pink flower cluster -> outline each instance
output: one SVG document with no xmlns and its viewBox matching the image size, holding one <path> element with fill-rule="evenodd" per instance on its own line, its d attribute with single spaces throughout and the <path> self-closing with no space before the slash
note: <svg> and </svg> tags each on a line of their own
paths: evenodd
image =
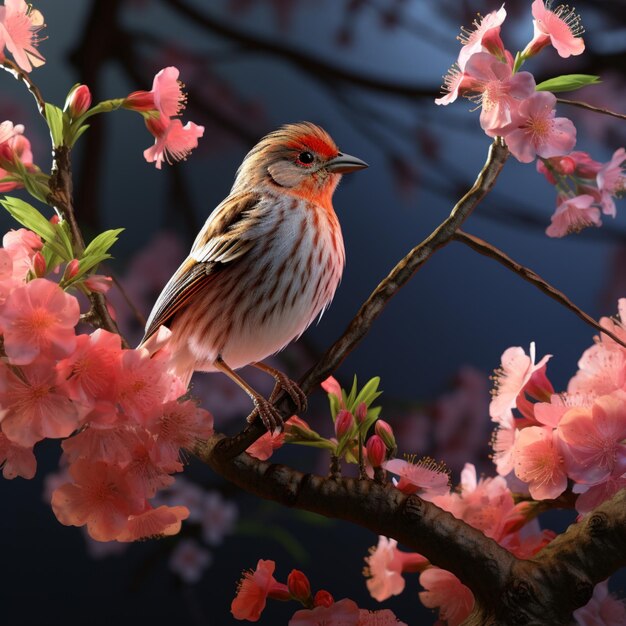
<svg viewBox="0 0 626 626">
<path fill-rule="evenodd" d="M 17 64 L 22 70 L 29 72 L 35 67 L 43 65 L 46 61 L 37 49 L 39 39 L 37 34 L 44 26 L 44 19 L 41 13 L 23 0 L 5 0 L 4 6 L 0 6 L 0 61 L 4 60 L 4 52 L 5 48 L 12 54 Z"/>
<path fill-rule="evenodd" d="M 179 71 L 176 67 L 170 66 L 159 71 L 154 78 L 151 91 L 137 91 L 130 94 L 125 98 L 122 107 L 143 113 L 147 129 L 155 138 L 155 144 L 144 151 L 144 156 L 147 162 L 154 162 L 157 168 L 161 169 L 164 160 L 169 163 L 185 159 L 198 144 L 198 139 L 204 135 L 204 127 L 189 121 L 184 127 L 178 116 L 183 109 L 186 101 L 186 96 L 182 90 L 182 84 L 179 80 Z"/>
<path fill-rule="evenodd" d="M 278 582 L 274 576 L 276 562 L 262 559 L 258 561 L 256 569 L 245 572 L 239 584 L 236 596 L 231 603 L 231 612 L 236 619 L 257 622 L 266 606 L 267 598 L 284 601 L 293 600 L 300 602 L 305 608 L 295 612 L 287 626 L 407 626 L 404 622 L 400 622 L 390 610 L 369 611 L 365 609 L 360 609 L 354 601 L 346 598 L 337 602 L 327 590 L 320 590 L 313 595 L 309 581 L 304 573 L 298 570 L 292 570 L 285 583 Z"/>
<path fill-rule="evenodd" d="M 626 189 L 626 178 L 624 168 L 626 160 L 626 150 L 620 147 L 614 153 L 609 162 L 603 163 L 593 160 L 588 153 L 575 151 L 565 156 L 541 160 L 537 160 L 537 169 L 557 190 L 557 209 L 545 233 L 552 237 L 559 237 L 578 232 L 587 227 L 601 225 L 601 213 L 612 217 L 616 217 L 615 197 L 621 197 Z"/>
<path fill-rule="evenodd" d="M 33 157 L 29 140 L 24 135 L 24 125 L 15 125 L 10 121 L 5 121 L 0 124 L 0 192 L 6 192 L 23 186 L 19 176 L 15 176 L 19 169 L 24 168 L 28 171 L 34 170 L 33 161 Z"/>
<path fill-rule="evenodd" d="M 445 493 L 430 498 L 433 503 L 474 527 L 499 543 L 520 558 L 530 558 L 555 536 L 551 531 L 541 531 L 536 523 L 526 524 L 526 503 L 516 504 L 504 478 L 500 477 L 478 479 L 473 465 L 467 463 L 461 474 L 461 483 L 458 490 L 451 492 L 447 488 Z M 433 566 L 422 555 L 400 551 L 395 540 L 379 536 L 378 546 L 370 551 L 370 555 L 365 559 L 368 590 L 376 600 L 382 601 L 403 591 L 406 585 L 402 573 L 420 572 L 420 583 L 425 589 L 420 595 L 421 603 L 430 608 L 438 608 L 440 619 L 445 620 L 448 626 L 457 626 L 465 620 L 474 606 L 473 593 L 451 573 Z"/>
<path fill-rule="evenodd" d="M 535 365 L 533 345 L 528 357 L 521 348 L 510 348 L 502 355 L 502 368 L 496 372 L 496 386 L 490 409 L 492 420 L 499 424 L 493 442 L 495 463 L 499 474 L 506 477 L 513 471 L 516 477 L 527 485 L 530 495 L 537 500 L 557 498 L 567 490 L 569 480 L 573 483 L 573 492 L 577 494 L 576 507 L 580 514 L 587 513 L 626 485 L 626 348 L 602 334 L 593 346 L 583 354 L 578 364 L 579 370 L 569 383 L 567 392 L 556 394 L 546 375 L 547 356 Z M 600 323 L 626 341 L 626 329 L 621 321 L 605 318 Z M 619 304 L 621 319 L 626 317 L 626 299 L 620 299 Z"/>
<path fill-rule="evenodd" d="M 571 120 L 555 117 L 556 97 L 548 92 L 535 92 L 535 78 L 528 72 L 518 72 L 512 55 L 505 47 L 500 37 L 500 28 L 506 17 L 504 6 L 474 23 L 475 29 L 464 33 L 460 38 L 463 44 L 457 60 L 444 80 L 445 95 L 435 100 L 437 104 L 447 105 L 463 95 L 481 106 L 480 124 L 487 135 L 504 137 L 511 152 L 519 161 L 526 163 L 533 161 L 537 156 L 545 158 L 564 155 L 573 149 L 576 139 L 576 130 Z M 554 12 L 545 6 L 543 0 L 535 0 L 532 6 L 535 28 L 535 36 L 522 57 L 527 58 L 551 42 L 562 57 L 582 53 L 584 45 L 559 6 Z"/>
<path fill-rule="evenodd" d="M 41 238 L 23 229 L 7 233 L 0 251 L 0 331 L 3 343 L 3 358 L 0 366 L 0 459 L 5 477 L 33 477 L 36 465 L 32 446 L 46 438 L 63 438 L 64 457 L 68 464 L 71 481 L 57 488 L 52 495 L 52 507 L 59 521 L 67 525 L 86 526 L 91 537 L 100 541 L 130 541 L 143 537 L 176 533 L 190 512 L 183 506 L 152 506 L 150 502 L 158 490 L 170 485 L 175 479 L 170 475 L 183 469 L 178 454 L 212 433 L 212 416 L 189 401 L 177 401 L 185 392 L 181 381 L 167 371 L 167 355 L 163 350 L 153 356 L 145 349 L 123 350 L 119 336 L 100 329 L 90 334 L 76 334 L 80 313 L 78 300 L 55 283 L 44 278 L 33 278 L 33 264 L 42 245 Z"/>
</svg>

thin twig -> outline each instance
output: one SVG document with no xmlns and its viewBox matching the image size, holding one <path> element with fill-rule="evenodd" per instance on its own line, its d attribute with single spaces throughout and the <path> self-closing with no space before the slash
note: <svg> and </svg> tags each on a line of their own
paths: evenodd
<svg viewBox="0 0 626 626">
<path fill-rule="evenodd" d="M 493 186 L 509 154 L 508 149 L 497 139 L 491 144 L 486 162 L 472 187 L 455 205 L 448 218 L 437 227 L 432 234 L 410 251 L 378 286 L 359 310 L 342 335 L 324 354 L 317 363 L 301 380 L 300 387 L 307 395 L 333 372 L 369 331 L 373 323 L 382 312 L 391 298 L 408 282 L 417 271 L 436 251 L 450 242 L 454 234 Z M 257 421 L 247 427 L 235 437 L 222 441 L 219 447 L 219 453 L 231 458 L 245 450 L 265 432 L 264 427 Z M 295 407 L 290 399 L 285 394 L 276 404 L 285 419 L 290 416 Z"/>
<path fill-rule="evenodd" d="M 4 70 L 13 75 L 16 80 L 23 82 L 35 100 L 39 111 L 42 116 L 46 119 L 45 108 L 45 102 L 39 89 L 32 81 L 29 75 L 20 68 L 14 63 L 7 59 L 5 59 L 0 64 Z"/>
<path fill-rule="evenodd" d="M 585 322 L 598 331 L 605 334 L 618 344 L 626 348 L 626 343 L 614 333 L 601 325 L 577 306 L 562 292 L 547 282 L 532 270 L 512 259 L 499 249 L 479 238 L 459 230 L 454 235 L 454 239 L 468 246 L 481 254 L 497 261 L 507 268 L 535 286 L 548 296 L 555 300 L 574 313 Z"/>
<path fill-rule="evenodd" d="M 568 105 L 574 106 L 620 119 L 626 120 L 626 114 L 619 113 L 603 108 L 594 106 L 590 104 L 580 101 L 571 100 L 562 98 L 557 98 L 557 102 Z"/>
</svg>

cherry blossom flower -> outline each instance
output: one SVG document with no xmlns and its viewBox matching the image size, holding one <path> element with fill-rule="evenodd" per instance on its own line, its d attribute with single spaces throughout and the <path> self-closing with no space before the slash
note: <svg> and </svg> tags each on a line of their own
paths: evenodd
<svg viewBox="0 0 626 626">
<path fill-rule="evenodd" d="M 14 443 L 6 437 L 0 429 L 0 464 L 4 478 L 9 480 L 19 476 L 26 479 L 30 479 L 34 477 L 36 470 L 36 459 L 32 447 L 25 447 Z"/>
<path fill-rule="evenodd" d="M 359 626 L 361 617 L 359 608 L 354 601 L 346 598 L 334 603 L 328 607 L 322 606 L 318 606 L 312 609 L 303 609 L 296 612 L 289 621 L 288 626 Z"/>
<path fill-rule="evenodd" d="M 595 201 L 594 197 L 588 194 L 584 194 L 573 197 L 561 196 L 557 196 L 557 208 L 551 219 L 551 223 L 546 230 L 546 234 L 551 237 L 562 237 L 572 233 L 577 233 L 589 226 L 601 226 L 600 214 L 600 210 L 594 206 Z"/>
<path fill-rule="evenodd" d="M 522 54 L 527 57 L 535 54 L 550 42 L 561 58 L 565 58 L 582 54 L 585 48 L 584 42 L 581 36 L 584 32 L 578 15 L 568 5 L 560 5 L 554 10 L 550 9 L 552 2 L 544 2 L 544 0 L 534 0 L 532 7 L 534 33 L 533 38 Z"/>
<path fill-rule="evenodd" d="M 43 248 L 43 242 L 40 237 L 28 229 L 9 230 L 4 236 L 2 241 L 4 249 L 10 256 L 12 260 L 12 276 L 15 281 L 23 282 L 26 278 L 27 274 L 31 267 L 33 258 L 36 252 Z"/>
<path fill-rule="evenodd" d="M 35 67 L 39 67 L 45 63 L 45 58 L 37 51 L 37 46 L 40 40 L 37 34 L 44 26 L 44 17 L 38 10 L 34 9 L 23 0 L 5 0 L 4 6 L 0 6 L 0 60 L 2 56 L 2 51 L 5 46 L 14 57 L 17 64 L 22 70 L 29 72 Z"/>
<path fill-rule="evenodd" d="M 4 434 L 14 443 L 24 447 L 32 447 L 36 442 L 46 438 L 55 438 L 68 437 L 78 426 L 81 416 L 78 406 L 70 401 L 59 382 L 58 374 L 54 371 L 54 363 L 40 357 L 36 363 L 22 367 L 19 376 L 6 364 L 0 364 L 0 404 L 3 408 L 0 417 Z"/>
<path fill-rule="evenodd" d="M 234 502 L 225 500 L 219 492 L 212 491 L 205 494 L 204 499 L 201 517 L 203 539 L 210 545 L 218 545 L 222 543 L 225 536 L 234 532 L 238 516 L 238 510 L 237 506 Z"/>
<path fill-rule="evenodd" d="M 277 582 L 273 575 L 275 568 L 275 561 L 260 559 L 254 572 L 250 570 L 244 573 L 239 585 L 236 596 L 231 603 L 231 612 L 237 620 L 258 621 L 262 612 L 265 608 L 267 597 L 276 597 L 280 599 L 289 599 L 290 595 L 286 585 Z"/>
<path fill-rule="evenodd" d="M 506 17 L 506 12 L 503 5 L 499 10 L 491 12 L 484 17 L 481 17 L 473 22 L 474 30 L 463 29 L 459 38 L 462 44 L 457 63 L 461 70 L 464 68 L 469 58 L 474 54 L 478 52 L 485 51 L 495 56 L 500 58 L 504 57 L 504 46 L 500 36 L 500 28 Z"/>
<path fill-rule="evenodd" d="M 246 452 L 251 456 L 259 460 L 264 461 L 270 458 L 275 450 L 281 447 L 284 443 L 285 439 L 285 435 L 284 431 L 279 432 L 277 431 L 270 432 L 268 431 L 247 448 Z"/>
<path fill-rule="evenodd" d="M 614 196 L 622 196 L 626 190 L 626 178 L 623 166 L 626 161 L 626 149 L 620 148 L 614 152 L 610 161 L 602 166 L 598 171 L 596 180 L 598 188 L 602 194 L 601 199 L 602 212 L 615 218 L 616 212 L 616 208 L 613 199 Z"/>
<path fill-rule="evenodd" d="M 101 425 L 90 422 L 88 426 L 62 442 L 62 447 L 69 462 L 72 463 L 80 458 L 86 458 L 93 461 L 99 461 L 120 464 L 128 464 L 132 459 L 133 447 L 137 436 L 136 431 L 125 424 L 123 419 L 114 413 L 112 417 L 114 423 Z"/>
<path fill-rule="evenodd" d="M 346 408 L 343 401 L 343 396 L 341 387 L 338 381 L 334 377 L 330 376 L 322 382 L 321 386 L 327 394 L 334 395 L 337 399 L 340 409 L 345 409 Z"/>
<path fill-rule="evenodd" d="M 155 509 L 151 508 L 138 515 L 130 515 L 126 527 L 115 539 L 119 542 L 130 542 L 145 539 L 176 535 L 180 532 L 182 521 L 189 516 L 189 510 L 182 506 L 171 507 L 165 506 L 160 506 Z M 170 568 L 172 568 L 172 557 L 170 560 Z"/>
<path fill-rule="evenodd" d="M 620 476 L 626 472 L 626 399 L 626 393 L 618 391 L 610 395 L 598 397 L 591 408 L 573 408 L 566 413 L 559 423 L 558 432 L 566 447 L 567 470 L 570 477 L 579 482 L 592 485 L 606 480 L 610 476 Z"/>
<path fill-rule="evenodd" d="M 590 512 L 602 503 L 609 499 L 622 489 L 626 488 L 626 476 L 620 476 L 616 477 L 610 476 L 608 479 L 598 484 L 590 486 L 581 484 L 574 484 L 572 491 L 580 495 L 577 497 L 575 506 L 578 513 L 584 515 Z"/>
<path fill-rule="evenodd" d="M 33 156 L 29 140 L 23 135 L 24 129 L 23 125 L 14 125 L 9 121 L 5 121 L 0 126 L 0 180 L 4 178 L 9 177 L 22 167 L 28 170 L 33 170 Z M 18 180 L 8 180 L 4 182 L 0 182 L 0 192 L 5 192 L 23 187 L 23 183 Z"/>
<path fill-rule="evenodd" d="M 621 626 L 626 623 L 626 606 L 623 601 L 610 594 L 608 588 L 608 581 L 603 581 L 595 586 L 592 598 L 585 606 L 576 610 L 573 614 L 575 622 L 578 626 Z"/>
<path fill-rule="evenodd" d="M 178 541 L 169 559 L 169 567 L 175 573 L 184 581 L 189 584 L 194 584 L 200 581 L 205 571 L 212 563 L 213 559 L 210 552 L 204 548 L 193 539 L 183 539 Z"/>
<path fill-rule="evenodd" d="M 94 539 L 100 541 L 109 541 L 117 538 L 125 529 L 130 515 L 139 515 L 142 511 L 145 500 L 132 491 L 123 473 L 117 466 L 102 462 L 91 462 L 85 459 L 80 459 L 70 466 L 70 472 L 74 482 L 65 484 L 54 491 L 52 498 L 52 508 L 58 520 L 65 525 L 82 526 L 87 525 L 88 534 Z"/>
<path fill-rule="evenodd" d="M 502 476 L 507 476 L 513 469 L 514 462 L 513 455 L 515 440 L 520 431 L 514 427 L 498 426 L 494 433 L 491 441 L 491 445 L 493 450 L 493 459 L 498 474 Z"/>
<path fill-rule="evenodd" d="M 23 286 L 15 289 L 0 310 L 0 325 L 4 333 L 4 349 L 11 363 L 18 365 L 31 363 L 42 354 L 62 359 L 72 353 L 76 345 L 75 327 L 78 322 L 80 313 L 78 302 L 76 298 L 64 292 L 57 284 L 45 279 L 34 279 Z"/>
<path fill-rule="evenodd" d="M 471 86 L 472 82 L 470 78 L 461 70 L 457 63 L 454 63 L 443 78 L 442 90 L 444 95 L 434 100 L 435 104 L 446 106 L 453 102 Z"/>
<path fill-rule="evenodd" d="M 538 156 L 545 158 L 555 157 L 569 153 L 575 145 L 576 139 L 576 129 L 571 121 L 566 118 L 555 118 L 556 97 L 552 93 L 546 92 L 537 92 L 520 102 L 513 114 L 511 124 L 501 131 L 511 152 L 520 162 L 530 163 Z"/>
<path fill-rule="evenodd" d="M 386 609 L 375 611 L 371 611 L 364 609 L 359 609 L 359 619 L 358 626 L 409 626 L 404 622 L 400 621 L 391 610 Z"/>
<path fill-rule="evenodd" d="M 513 454 L 515 474 L 519 479 L 528 484 L 531 496 L 536 500 L 551 499 L 558 497 L 567 488 L 567 479 L 560 442 L 555 429 L 531 426 L 520 431 L 516 440 Z"/>
<path fill-rule="evenodd" d="M 179 119 L 169 119 L 161 115 L 159 118 L 146 118 L 146 126 L 156 139 L 155 144 L 144 151 L 144 156 L 147 162 L 154 162 L 157 169 L 161 169 L 163 161 L 170 163 L 186 159 L 192 150 L 198 146 L 198 139 L 204 135 L 204 127 L 189 121 L 184 127 Z"/>
<path fill-rule="evenodd" d="M 367 578 L 366 585 L 371 596 L 381 603 L 393 595 L 398 595 L 404 590 L 405 581 L 401 573 L 418 571 L 429 563 L 425 557 L 415 553 L 407 553 L 397 549 L 397 541 L 380 535 L 378 545 L 370 550 L 369 556 L 365 557 L 366 566 L 365 573 Z"/>
<path fill-rule="evenodd" d="M 395 486 L 405 494 L 412 494 L 417 493 L 423 499 L 430 500 L 449 491 L 449 476 L 444 466 L 428 458 L 424 458 L 418 462 L 414 463 L 399 459 L 391 459 L 382 465 L 388 471 L 401 477 L 399 481 L 394 480 Z"/>
<path fill-rule="evenodd" d="M 445 570 L 435 567 L 430 567 L 420 574 L 419 582 L 426 590 L 419 593 L 420 600 L 427 608 L 439 608 L 439 618 L 445 621 L 448 626 L 459 626 L 468 616 L 474 607 L 474 597 L 470 589 L 463 585 L 455 575 Z"/>
<path fill-rule="evenodd" d="M 173 66 L 169 66 L 159 71 L 154 77 L 151 91 L 138 91 L 131 93 L 124 101 L 122 107 L 141 112 L 156 111 L 167 119 L 179 115 L 186 101 L 186 96 L 182 90 L 182 84 L 179 79 L 179 69 Z"/>
<path fill-rule="evenodd" d="M 511 65 L 507 62 L 502 62 L 495 57 L 485 52 L 477 52 L 470 57 L 465 68 L 465 73 L 471 82 L 468 90 L 478 95 L 473 98 L 481 105 L 480 125 L 487 135 L 493 137 L 500 134 L 502 129 L 511 123 L 513 114 L 519 105 L 520 101 L 531 96 L 535 93 L 535 79 L 529 72 L 520 72 L 513 74 Z"/>
<path fill-rule="evenodd" d="M 535 375 L 545 371 L 546 365 L 551 355 L 545 356 L 535 365 L 535 343 L 531 342 L 528 356 L 521 347 L 510 347 L 502 354 L 501 365 L 494 373 L 494 389 L 489 411 L 492 420 L 506 427 L 512 427 L 512 409 L 516 407 L 517 399 L 525 390 Z"/>
</svg>

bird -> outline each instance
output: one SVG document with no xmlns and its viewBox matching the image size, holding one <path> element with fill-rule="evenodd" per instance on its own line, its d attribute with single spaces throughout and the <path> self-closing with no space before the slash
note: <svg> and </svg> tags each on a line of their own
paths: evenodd
<svg viewBox="0 0 626 626">
<path fill-rule="evenodd" d="M 345 252 L 341 228 L 332 203 L 332 197 L 342 175 L 369 167 L 361 159 L 342 152 L 324 129 L 310 122 L 299 122 L 284 125 L 263 137 L 248 153 L 238 169 L 230 193 L 211 213 L 196 238 L 188 255 L 160 293 L 147 320 L 142 346 L 164 325 L 169 329 L 170 368 L 187 386 L 194 371 L 221 371 L 250 395 L 254 408 L 247 420 L 252 421 L 258 416 L 269 432 L 282 429 L 282 419 L 273 402 L 282 389 L 289 394 L 299 412 L 306 408 L 306 397 L 297 384 L 280 371 L 261 362 L 299 337 L 305 330 L 330 305 L 345 267 Z M 271 375 L 277 382 L 269 400 L 251 387 L 235 370 L 249 364 Z"/>
</svg>

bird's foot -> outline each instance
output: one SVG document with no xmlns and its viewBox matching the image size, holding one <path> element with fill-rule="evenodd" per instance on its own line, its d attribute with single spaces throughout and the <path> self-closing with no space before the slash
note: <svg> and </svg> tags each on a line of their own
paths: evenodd
<svg viewBox="0 0 626 626">
<path fill-rule="evenodd" d="M 297 383 L 296 383 L 277 369 L 273 375 L 276 381 L 276 384 L 268 402 L 273 403 L 277 399 L 281 391 L 285 391 L 287 393 L 294 403 L 298 414 L 305 412 L 307 407 L 307 397 Z"/>
<path fill-rule="evenodd" d="M 283 420 L 281 415 L 277 408 L 273 405 L 271 401 L 266 399 L 260 395 L 255 395 L 252 399 L 255 407 L 254 411 L 248 416 L 247 421 L 252 424 L 258 416 L 267 430 L 271 433 L 275 431 L 281 431 L 283 427 Z"/>
</svg>

